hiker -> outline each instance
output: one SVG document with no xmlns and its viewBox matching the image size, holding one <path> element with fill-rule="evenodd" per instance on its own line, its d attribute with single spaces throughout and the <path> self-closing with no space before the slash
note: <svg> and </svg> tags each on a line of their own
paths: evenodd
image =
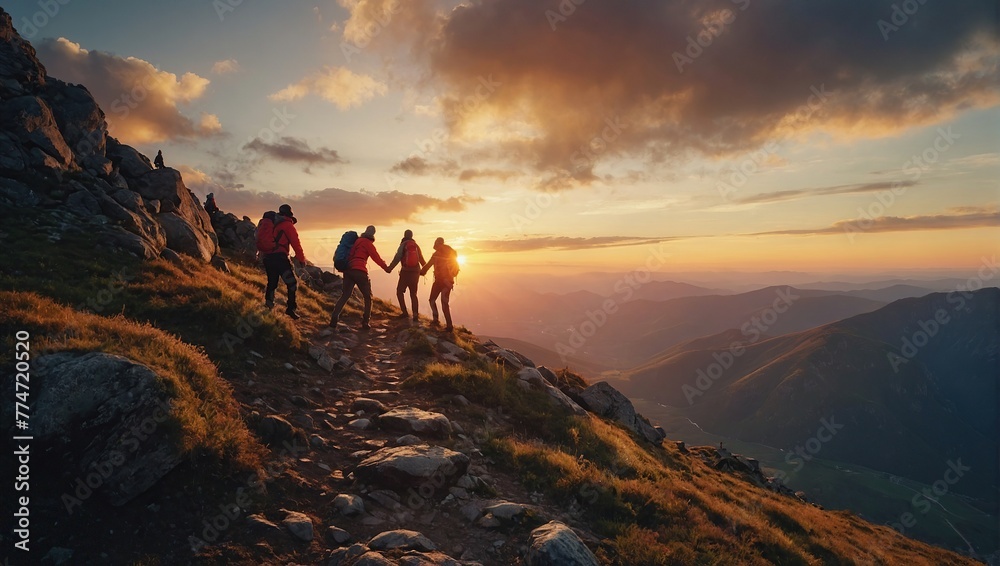
<svg viewBox="0 0 1000 566">
<path fill-rule="evenodd" d="M 436 301 L 440 294 L 441 304 L 446 323 L 445 331 L 450 332 L 454 331 L 450 309 L 450 295 L 455 283 L 459 270 L 456 251 L 449 246 L 445 245 L 443 238 L 439 237 L 434 242 L 434 253 L 419 274 L 424 276 L 433 266 L 434 270 L 434 282 L 431 287 L 430 300 L 430 306 L 432 313 L 432 326 L 440 326 Z"/>
<path fill-rule="evenodd" d="M 161 169 L 165 167 L 163 158 L 162 154 L 162 150 L 158 150 L 158 152 L 154 160 L 154 165 L 157 169 Z"/>
<path fill-rule="evenodd" d="M 397 264 L 401 264 L 398 284 L 396 290 L 397 299 L 402 313 L 400 318 L 408 318 L 408 314 L 404 294 L 405 290 L 409 290 L 413 313 L 412 318 L 413 322 L 419 322 L 417 291 L 421 269 L 426 263 L 420 248 L 414 240 L 412 230 L 406 229 L 394 258 L 386 270 L 390 274 Z"/>
<path fill-rule="evenodd" d="M 220 211 L 219 207 L 218 207 L 213 193 L 208 193 L 204 206 L 205 211 L 212 217 L 216 213 Z"/>
<path fill-rule="evenodd" d="M 348 255 L 348 266 L 344 272 L 343 279 L 342 295 L 335 307 L 330 322 L 330 327 L 336 327 L 343 309 L 350 298 L 356 285 L 364 297 L 364 309 L 361 329 L 365 330 L 369 329 L 372 304 L 372 297 L 371 282 L 368 275 L 367 262 L 369 258 L 386 271 L 388 267 L 377 251 L 374 244 L 376 230 L 374 226 L 369 225 L 364 232 L 353 244 Z"/>
<path fill-rule="evenodd" d="M 292 212 L 290 205 L 284 204 L 279 207 L 278 213 L 266 212 L 257 226 L 257 247 L 263 258 L 263 263 L 267 276 L 267 286 L 265 292 L 265 304 L 268 309 L 273 308 L 275 295 L 279 279 L 285 282 L 287 290 L 287 305 L 285 313 L 293 319 L 298 319 L 296 298 L 297 282 L 289 256 L 290 248 L 294 249 L 296 261 L 302 266 L 306 266 L 306 259 L 295 226 L 297 221 Z"/>
</svg>

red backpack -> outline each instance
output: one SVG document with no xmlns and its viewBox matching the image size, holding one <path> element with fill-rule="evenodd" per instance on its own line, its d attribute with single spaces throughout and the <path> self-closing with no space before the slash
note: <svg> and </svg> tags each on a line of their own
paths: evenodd
<svg viewBox="0 0 1000 566">
<path fill-rule="evenodd" d="M 419 249 L 414 240 L 408 240 L 404 245 L 404 252 L 402 262 L 404 268 L 412 269 L 419 268 Z"/>
<path fill-rule="evenodd" d="M 263 254 L 273 253 L 277 248 L 277 243 L 274 232 L 274 224 L 275 214 L 272 210 L 265 213 L 258 223 L 256 230 L 256 246 L 258 251 Z"/>
</svg>

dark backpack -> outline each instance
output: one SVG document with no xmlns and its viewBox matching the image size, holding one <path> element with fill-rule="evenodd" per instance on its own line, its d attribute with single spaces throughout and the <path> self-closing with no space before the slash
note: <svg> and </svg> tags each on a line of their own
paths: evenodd
<svg viewBox="0 0 1000 566">
<path fill-rule="evenodd" d="M 272 211 L 267 211 L 263 216 L 257 225 L 255 236 L 257 250 L 263 254 L 267 254 L 275 252 L 277 248 L 277 240 L 274 232 L 276 212 Z"/>
<path fill-rule="evenodd" d="M 449 247 L 444 257 L 445 265 L 445 272 L 449 279 L 453 281 L 456 279 L 460 271 L 460 265 L 458 261 L 458 253 L 453 249 Z"/>
<path fill-rule="evenodd" d="M 415 241 L 411 240 L 407 240 L 404 244 L 404 251 L 402 261 L 402 266 L 405 268 L 412 269 L 419 268 L 419 248 Z"/>
<path fill-rule="evenodd" d="M 359 237 L 357 231 L 349 231 L 344 233 L 336 250 L 333 257 L 334 266 L 337 271 L 346 272 L 349 266 L 349 257 L 352 247 Z"/>
</svg>

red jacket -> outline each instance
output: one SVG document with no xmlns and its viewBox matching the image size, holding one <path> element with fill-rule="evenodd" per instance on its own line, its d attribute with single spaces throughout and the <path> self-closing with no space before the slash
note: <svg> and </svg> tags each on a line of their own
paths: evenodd
<svg viewBox="0 0 1000 566">
<path fill-rule="evenodd" d="M 290 248 L 296 252 L 296 258 L 300 263 L 304 264 L 306 260 L 304 253 L 301 246 L 298 234 L 293 222 L 288 218 L 279 216 L 279 220 L 274 227 L 274 233 L 276 244 L 275 253 L 280 253 L 289 254 Z"/>
<path fill-rule="evenodd" d="M 377 265 L 387 270 L 387 265 L 378 253 L 372 240 L 362 236 L 357 239 L 350 252 L 348 262 L 348 268 L 362 271 L 368 274 L 367 265 L 367 261 L 370 257 Z"/>
</svg>

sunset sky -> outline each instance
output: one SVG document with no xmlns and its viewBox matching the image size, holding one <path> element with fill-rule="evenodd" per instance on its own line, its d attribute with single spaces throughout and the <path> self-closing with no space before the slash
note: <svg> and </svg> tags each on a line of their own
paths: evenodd
<svg viewBox="0 0 1000 566">
<path fill-rule="evenodd" d="M 4 3 L 20 32 L 33 43 L 51 76 L 88 86 L 107 113 L 111 134 L 152 157 L 159 148 L 199 197 L 213 190 L 222 209 L 254 218 L 286 201 L 295 209 L 310 260 L 326 266 L 341 232 L 375 223 L 383 255 L 391 256 L 403 229 L 411 227 L 426 250 L 441 235 L 468 257 L 467 269 L 629 270 L 650 262 L 662 271 L 737 270 L 865 271 L 974 267 L 1000 248 L 1000 44 L 995 1 L 924 1 L 848 0 L 785 1 L 513 0 L 468 1 L 418 0 L 257 1 L 87 2 L 75 0 L 47 15 L 44 2 Z"/>
</svg>

